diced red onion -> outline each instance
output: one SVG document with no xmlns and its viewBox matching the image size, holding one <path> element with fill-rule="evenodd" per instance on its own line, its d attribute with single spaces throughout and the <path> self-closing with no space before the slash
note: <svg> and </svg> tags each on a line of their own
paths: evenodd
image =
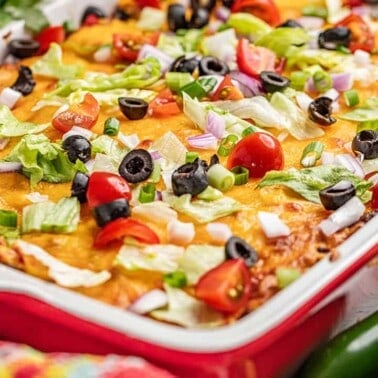
<svg viewBox="0 0 378 378">
<path fill-rule="evenodd" d="M 297 103 L 301 110 L 302 110 L 307 113 L 309 105 L 313 100 L 311 97 L 304 92 L 297 92 L 295 98 Z"/>
<path fill-rule="evenodd" d="M 3 150 L 8 144 L 10 140 L 9 138 L 0 138 L 0 150 Z"/>
<path fill-rule="evenodd" d="M 320 29 L 324 26 L 324 22 L 325 22 L 323 18 L 310 16 L 302 16 L 296 20 L 303 28 L 308 29 L 312 29 L 316 30 Z"/>
<path fill-rule="evenodd" d="M 218 139 L 211 133 L 207 133 L 199 135 L 198 135 L 191 137 L 187 137 L 187 141 L 189 145 L 195 148 L 204 149 L 216 149 L 217 147 Z"/>
<path fill-rule="evenodd" d="M 221 139 L 224 136 L 226 127 L 224 118 L 220 115 L 212 111 L 209 111 L 207 115 L 207 119 L 206 126 L 205 128 L 206 132 L 213 134 L 217 139 Z"/>
<path fill-rule="evenodd" d="M 140 140 L 137 134 L 134 134 L 126 135 L 121 132 L 119 132 L 118 135 L 118 139 L 127 147 L 131 149 L 134 149 L 140 142 Z"/>
<path fill-rule="evenodd" d="M 137 61 L 140 61 L 148 57 L 152 57 L 156 58 L 159 62 L 161 67 L 161 72 L 166 72 L 170 67 L 173 62 L 173 58 L 163 52 L 154 46 L 148 44 L 144 44 L 141 48 L 138 55 Z"/>
<path fill-rule="evenodd" d="M 369 53 L 363 50 L 361 50 L 357 49 L 354 53 L 354 60 L 356 64 L 362 67 L 367 67 L 369 66 L 371 62 L 371 58 Z"/>
<path fill-rule="evenodd" d="M 365 16 L 369 15 L 369 7 L 365 4 L 361 5 L 360 5 L 352 7 L 352 9 L 353 13 L 358 14 L 360 16 Z"/>
<path fill-rule="evenodd" d="M 92 138 L 93 134 L 94 133 L 90 130 L 82 127 L 77 126 L 73 126 L 70 130 L 62 135 L 62 140 L 64 140 L 70 136 L 75 135 L 79 135 L 84 137 L 89 140 L 90 139 Z"/>
<path fill-rule="evenodd" d="M 357 176 L 362 178 L 366 175 L 360 161 L 358 159 L 353 156 L 349 154 L 337 154 L 335 157 L 334 162 L 336 165 L 340 165 L 344 167 L 353 173 Z"/>
<path fill-rule="evenodd" d="M 354 80 L 353 77 L 352 73 L 348 72 L 344 72 L 342 73 L 332 73 L 331 76 L 333 83 L 333 88 L 339 92 L 343 92 L 348 90 L 352 88 Z"/>
<path fill-rule="evenodd" d="M 338 113 L 340 109 L 340 105 L 339 102 L 334 100 L 335 101 L 332 101 L 331 105 L 332 113 Z"/>
<path fill-rule="evenodd" d="M 1 105 L 5 105 L 12 109 L 20 98 L 22 97 L 22 93 L 9 87 L 6 87 L 1 91 L 0 96 L 0 103 Z"/>
<path fill-rule="evenodd" d="M 28 194 L 27 193 L 26 198 L 33 203 L 38 203 L 48 201 L 49 198 L 48 195 L 42 195 L 41 193 L 37 192 L 32 192 Z"/>
<path fill-rule="evenodd" d="M 264 93 L 262 86 L 261 81 L 257 79 L 243 73 L 239 71 L 231 71 L 230 76 L 234 81 L 237 81 L 238 85 L 239 88 L 245 97 L 250 97 L 262 94 Z"/>
<path fill-rule="evenodd" d="M 322 231 L 324 235 L 329 236 L 342 229 L 349 226 L 358 221 L 365 211 L 365 207 L 361 201 L 357 196 L 354 196 L 330 215 L 327 219 L 323 220 L 319 225 L 320 230 Z"/>
<path fill-rule="evenodd" d="M 163 290 L 157 289 L 153 289 L 140 297 L 130 305 L 127 309 L 135 313 L 140 314 L 146 314 L 156 309 L 166 306 L 168 303 L 168 299 L 167 295 Z"/>
<path fill-rule="evenodd" d="M 174 219 L 167 224 L 167 230 L 168 238 L 169 242 L 175 244 L 184 245 L 189 244 L 193 240 L 195 235 L 195 231 L 194 224 L 190 222 L 187 223 Z"/>
<path fill-rule="evenodd" d="M 229 17 L 231 12 L 229 8 L 222 6 L 218 6 L 215 11 L 215 15 L 218 20 L 225 22 Z"/>
<path fill-rule="evenodd" d="M 93 57 L 96 62 L 101 63 L 107 62 L 111 59 L 112 55 L 112 48 L 109 46 L 102 46 L 94 53 Z"/>
<path fill-rule="evenodd" d="M 155 199 L 157 201 L 161 201 L 163 200 L 162 191 L 158 190 L 156 190 Z"/>
<path fill-rule="evenodd" d="M 257 215 L 258 220 L 260 225 L 264 232 L 267 238 L 273 238 L 283 236 L 287 236 L 290 234 L 290 230 L 288 226 L 280 219 L 276 213 L 267 212 L 263 211 L 259 211 Z"/>
<path fill-rule="evenodd" d="M 213 240 L 219 242 L 225 242 L 232 236 L 232 232 L 230 228 L 227 224 L 220 222 L 211 222 L 213 223 L 208 223 L 206 226 L 206 230 L 212 239 Z"/>
<path fill-rule="evenodd" d="M 158 160 L 162 158 L 162 156 L 159 151 L 150 151 L 150 154 L 153 160 Z"/>
<path fill-rule="evenodd" d="M 21 170 L 22 166 L 22 164 L 18 162 L 0 162 L 0 173 L 13 172 Z"/>
</svg>

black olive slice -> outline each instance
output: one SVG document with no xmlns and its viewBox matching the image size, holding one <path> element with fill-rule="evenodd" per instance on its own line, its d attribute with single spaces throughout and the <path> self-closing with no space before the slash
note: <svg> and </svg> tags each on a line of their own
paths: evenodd
<svg viewBox="0 0 378 378">
<path fill-rule="evenodd" d="M 255 249 L 244 240 L 236 236 L 231 236 L 227 241 L 225 247 L 226 257 L 229 259 L 234 259 L 239 258 L 243 258 L 248 268 L 252 266 L 258 261 L 258 255 Z"/>
<path fill-rule="evenodd" d="M 120 20 L 125 21 L 129 20 L 131 17 L 131 15 L 124 9 L 120 7 L 116 7 L 113 17 Z"/>
<path fill-rule="evenodd" d="M 93 214 L 95 219 L 98 226 L 101 227 L 114 220 L 118 218 L 126 218 L 130 216 L 130 208 L 128 200 L 124 198 L 120 198 L 104 204 L 98 206 L 93 209 Z"/>
<path fill-rule="evenodd" d="M 135 149 L 128 152 L 123 159 L 119 167 L 119 173 L 124 179 L 130 183 L 137 183 L 145 180 L 152 174 L 153 168 L 153 160 L 149 152 L 143 149 Z"/>
<path fill-rule="evenodd" d="M 356 194 L 355 188 L 351 182 L 346 180 L 343 180 L 339 182 L 320 191 L 319 192 L 319 197 L 321 202 L 325 209 L 330 210 L 335 210 L 339 208 Z"/>
<path fill-rule="evenodd" d="M 185 194 L 190 194 L 193 196 L 197 195 L 207 188 L 208 184 L 208 178 L 206 172 L 207 167 L 207 163 L 197 158 L 194 162 L 190 163 L 186 163 L 178 168 L 173 172 L 171 180 L 172 184 L 172 188 L 175 195 L 179 196 Z"/>
<path fill-rule="evenodd" d="M 105 18 L 106 16 L 106 15 L 103 10 L 98 7 L 94 6 L 88 6 L 84 11 L 81 20 L 81 24 L 83 24 L 88 16 L 94 15 L 95 16 L 98 18 Z"/>
<path fill-rule="evenodd" d="M 191 3 L 191 7 L 193 10 L 194 11 L 200 8 L 205 9 L 210 12 L 211 11 L 213 10 L 216 4 L 216 0 L 191 0 L 190 3 Z"/>
<path fill-rule="evenodd" d="M 21 65 L 18 72 L 18 77 L 11 87 L 12 89 L 17 91 L 21 93 L 25 96 L 31 93 L 33 90 L 36 84 L 34 80 L 32 71 L 29 67 Z"/>
<path fill-rule="evenodd" d="M 207 9 L 201 8 L 199 8 L 194 10 L 190 19 L 188 26 L 189 28 L 198 29 L 199 29 L 205 26 L 209 23 L 209 13 Z"/>
<path fill-rule="evenodd" d="M 187 72 L 191 74 L 195 71 L 198 66 L 199 60 L 195 57 L 187 59 L 186 59 L 184 55 L 177 58 L 176 59 L 172 64 L 170 68 L 171 73 L 172 72 Z"/>
<path fill-rule="evenodd" d="M 141 119 L 146 115 L 148 108 L 148 103 L 142 99 L 131 97 L 119 97 L 118 100 L 119 105 L 120 109 L 125 116 L 130 120 L 137 120 Z"/>
<path fill-rule="evenodd" d="M 219 164 L 220 161 L 218 156 L 217 154 L 213 154 L 210 159 L 210 162 L 209 167 L 213 166 L 211 165 Z"/>
<path fill-rule="evenodd" d="M 68 157 L 71 162 L 75 163 L 77 159 L 83 162 L 87 162 L 91 156 L 91 145 L 90 141 L 86 138 L 80 135 L 72 135 L 63 140 L 62 148 L 67 151 Z"/>
<path fill-rule="evenodd" d="M 222 0 L 222 5 L 226 7 L 227 8 L 231 8 L 233 5 L 235 1 L 236 0 Z"/>
<path fill-rule="evenodd" d="M 168 6 L 167 15 L 167 19 L 169 30 L 176 32 L 179 29 L 186 29 L 188 28 L 188 24 L 186 20 L 186 12 L 185 7 L 181 4 L 171 4 Z"/>
<path fill-rule="evenodd" d="M 309 106 L 308 109 L 309 118 L 314 122 L 321 125 L 326 126 L 330 125 L 336 122 L 336 119 L 331 115 L 332 111 L 332 99 L 324 96 L 321 96 L 312 101 Z"/>
<path fill-rule="evenodd" d="M 356 153 L 361 153 L 364 155 L 364 159 L 373 159 L 378 158 L 378 131 L 372 130 L 362 130 L 353 138 L 352 143 L 352 150 Z"/>
<path fill-rule="evenodd" d="M 287 19 L 286 21 L 277 26 L 277 28 L 281 27 L 298 28 L 303 28 L 301 24 L 297 21 L 292 19 Z"/>
<path fill-rule="evenodd" d="M 71 196 L 73 197 L 77 197 L 80 203 L 84 203 L 88 201 L 86 195 L 89 178 L 88 175 L 85 174 L 81 172 L 77 172 L 74 177 L 73 180 L 71 187 Z"/>
<path fill-rule="evenodd" d="M 224 75 L 229 74 L 230 70 L 227 64 L 219 59 L 215 57 L 209 56 L 203 56 L 199 62 L 199 67 L 198 65 L 200 77 L 202 75 Z"/>
<path fill-rule="evenodd" d="M 8 44 L 8 52 L 17 58 L 22 59 L 30 57 L 35 55 L 39 49 L 41 44 L 37 41 L 30 39 L 12 39 Z"/>
<path fill-rule="evenodd" d="M 260 73 L 260 77 L 263 88 L 267 93 L 271 93 L 284 90 L 286 88 L 290 85 L 290 81 L 288 78 L 281 75 L 276 72 L 272 71 L 263 71 Z"/>
<path fill-rule="evenodd" d="M 344 27 L 339 26 L 337 27 L 327 29 L 320 33 L 318 37 L 318 41 L 319 47 L 330 50 L 336 50 L 340 46 L 348 47 L 350 43 L 352 34 L 350 28 Z"/>
</svg>

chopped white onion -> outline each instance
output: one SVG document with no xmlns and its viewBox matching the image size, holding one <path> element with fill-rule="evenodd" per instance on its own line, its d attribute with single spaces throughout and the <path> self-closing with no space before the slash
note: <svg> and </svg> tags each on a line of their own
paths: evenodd
<svg viewBox="0 0 378 378">
<path fill-rule="evenodd" d="M 62 140 L 64 140 L 70 136 L 75 135 L 79 135 L 84 137 L 89 140 L 91 139 L 94 134 L 91 130 L 78 126 L 73 126 L 71 129 L 62 135 Z"/>
<path fill-rule="evenodd" d="M 137 134 L 134 134 L 126 135 L 121 132 L 118 133 L 118 138 L 120 141 L 122 143 L 127 147 L 131 149 L 134 149 L 140 142 L 140 140 Z"/>
<path fill-rule="evenodd" d="M 298 105 L 301 109 L 302 110 L 307 113 L 309 105 L 313 100 L 309 95 L 304 92 L 297 92 L 295 98 Z"/>
<path fill-rule="evenodd" d="M 363 50 L 357 49 L 354 53 L 354 61 L 358 66 L 363 67 L 367 67 L 370 65 L 371 61 L 371 57 L 369 53 Z"/>
<path fill-rule="evenodd" d="M 109 46 L 102 46 L 94 53 L 93 57 L 96 62 L 101 63 L 107 62 L 111 59 L 112 55 L 112 48 Z"/>
<path fill-rule="evenodd" d="M 277 136 L 277 138 L 279 142 L 283 142 L 290 134 L 287 130 L 284 130 L 280 132 Z"/>
<path fill-rule="evenodd" d="M 13 172 L 21 170 L 22 166 L 22 164 L 18 162 L 0 162 L 0 173 Z"/>
<path fill-rule="evenodd" d="M 225 118 L 211 110 L 207 113 L 206 132 L 213 134 L 217 139 L 221 139 L 224 135 L 225 134 L 226 124 L 224 119 Z"/>
<path fill-rule="evenodd" d="M 334 162 L 336 165 L 340 165 L 344 167 L 359 177 L 364 178 L 365 174 L 363 167 L 361 163 L 358 159 L 353 156 L 349 154 L 336 154 L 335 157 Z"/>
<path fill-rule="evenodd" d="M 128 310 L 138 314 L 145 314 L 150 312 L 156 309 L 166 306 L 168 303 L 168 297 L 166 293 L 162 290 L 158 289 L 153 289 L 140 297 L 135 301 L 127 308 Z"/>
<path fill-rule="evenodd" d="M 213 241 L 220 242 L 225 242 L 232 236 L 232 232 L 230 228 L 227 224 L 220 222 L 211 222 L 206 225 L 206 230 L 212 239 Z"/>
<path fill-rule="evenodd" d="M 332 101 L 331 105 L 332 113 L 338 113 L 340 109 L 340 105 L 339 102 L 334 100 L 335 101 Z"/>
<path fill-rule="evenodd" d="M 156 58 L 159 62 L 160 63 L 161 71 L 164 72 L 168 71 L 173 62 L 173 58 L 166 54 L 162 51 L 155 47 L 155 46 L 147 44 L 144 44 L 141 48 L 138 55 L 137 60 L 137 61 L 141 61 L 146 58 L 148 57 L 152 57 Z"/>
<path fill-rule="evenodd" d="M 88 160 L 85 164 L 85 165 L 89 173 L 91 173 L 93 170 L 95 163 L 95 159 L 92 159 Z"/>
<path fill-rule="evenodd" d="M 35 203 L 45 202 L 49 200 L 49 196 L 48 195 L 44 195 L 38 192 L 32 192 L 28 194 L 27 193 L 26 197 L 30 202 Z"/>
<path fill-rule="evenodd" d="M 4 149 L 8 144 L 10 140 L 9 138 L 0 138 L 0 151 Z"/>
<path fill-rule="evenodd" d="M 321 161 L 323 165 L 325 165 L 334 164 L 335 158 L 335 154 L 331 152 L 324 151 L 321 156 Z"/>
<path fill-rule="evenodd" d="M 189 244 L 193 240 L 195 235 L 195 231 L 194 224 L 190 222 L 187 223 L 174 219 L 167 224 L 167 228 L 168 238 L 169 242 L 175 244 L 184 245 Z"/>
<path fill-rule="evenodd" d="M 342 229 L 349 226 L 358 221 L 363 214 L 365 210 L 365 206 L 357 196 L 354 196 L 330 215 L 327 219 L 323 220 L 319 225 L 320 229 L 324 235 L 329 236 Z"/>
<path fill-rule="evenodd" d="M 325 22 L 323 18 L 311 16 L 303 16 L 297 19 L 297 20 L 303 28 L 317 30 L 322 28 Z"/>
<path fill-rule="evenodd" d="M 169 206 L 167 203 L 160 201 L 156 201 L 154 202 L 146 203 L 134 206 L 132 211 L 135 216 L 141 217 L 145 219 L 160 223 L 167 223 L 176 219 L 177 219 L 177 212 L 171 208 Z"/>
<path fill-rule="evenodd" d="M 334 101 L 338 99 L 340 95 L 340 93 L 335 88 L 331 88 L 322 94 L 322 96 L 327 97 L 333 100 Z"/>
<path fill-rule="evenodd" d="M 258 221 L 264 232 L 267 238 L 273 238 L 283 236 L 287 236 L 290 234 L 290 230 L 288 226 L 279 218 L 277 214 L 271 212 L 259 211 L 257 215 Z"/>
<path fill-rule="evenodd" d="M 0 96 L 0 104 L 8 106 L 11 109 L 13 109 L 18 100 L 22 97 L 22 93 L 13 89 L 9 87 L 6 87 L 1 91 Z"/>
<path fill-rule="evenodd" d="M 191 137 L 187 137 L 187 141 L 189 145 L 195 148 L 204 149 L 215 149 L 217 148 L 218 140 L 212 133 L 207 133 L 199 135 L 198 135 Z"/>
</svg>

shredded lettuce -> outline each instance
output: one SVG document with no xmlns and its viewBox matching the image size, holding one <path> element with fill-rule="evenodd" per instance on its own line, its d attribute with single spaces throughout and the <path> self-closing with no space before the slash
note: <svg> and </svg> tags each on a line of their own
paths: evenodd
<svg viewBox="0 0 378 378">
<path fill-rule="evenodd" d="M 262 187 L 274 185 L 282 185 L 291 189 L 304 198 L 315 203 L 320 203 L 319 195 L 319 191 L 329 186 L 333 185 L 342 180 L 348 180 L 352 182 L 356 189 L 357 196 L 364 202 L 370 201 L 371 193 L 368 189 L 373 185 L 371 182 L 363 180 L 345 168 L 340 166 L 330 165 L 321 165 L 313 167 L 299 170 L 292 168 L 288 170 L 276 171 L 271 171 L 266 174 L 259 183 L 258 187 Z"/>
<path fill-rule="evenodd" d="M 196 299 L 180 289 L 173 288 L 168 285 L 165 285 L 165 290 L 168 296 L 168 309 L 163 309 L 155 310 L 150 313 L 151 316 L 159 320 L 170 322 L 186 327 L 194 328 L 195 327 L 214 327 L 224 323 L 224 319 L 221 313 L 212 309 L 203 302 Z"/>
<path fill-rule="evenodd" d="M 29 122 L 20 122 L 13 114 L 9 108 L 5 105 L 0 105 L 0 137 L 15 137 L 22 136 L 28 134 L 40 133 L 47 128 L 50 124 L 43 124 L 39 125 Z"/>
<path fill-rule="evenodd" d="M 222 217 L 226 216 L 243 209 L 243 205 L 237 201 L 227 196 L 211 201 L 199 200 L 191 200 L 191 194 L 186 194 L 179 196 L 175 196 L 172 192 L 165 191 L 163 194 L 163 200 L 169 204 L 174 210 L 189 216 L 193 218 L 200 223 L 207 223 Z"/>
<path fill-rule="evenodd" d="M 3 159 L 6 161 L 20 162 L 22 165 L 22 173 L 26 176 L 30 178 L 31 187 L 34 187 L 40 180 L 56 183 L 71 181 L 76 171 L 84 169 L 80 163 L 74 164 L 70 162 L 66 154 L 59 144 L 53 143 L 44 135 L 35 135 L 29 134 L 24 136 L 8 155 Z"/>
<path fill-rule="evenodd" d="M 146 6 L 148 7 L 144 7 L 140 13 L 139 19 L 137 23 L 137 26 L 139 29 L 152 31 L 160 29 L 164 23 L 166 18 L 165 12 L 163 10 Z"/>
<path fill-rule="evenodd" d="M 203 29 L 187 29 L 184 34 L 180 36 L 180 42 L 185 52 L 197 52 L 201 41 L 203 37 L 204 31 Z"/>
<path fill-rule="evenodd" d="M 378 97 L 371 97 L 362 104 L 351 111 L 343 114 L 338 117 L 347 120 L 361 122 L 367 122 L 374 121 L 378 120 Z"/>
<path fill-rule="evenodd" d="M 49 93 L 49 97 L 60 96 L 67 96 L 73 92 L 80 90 L 90 92 L 102 92 L 121 88 L 125 89 L 142 88 L 148 87 L 155 83 L 161 76 L 161 69 L 160 64 L 156 58 L 152 57 L 148 57 L 142 61 L 129 66 L 121 72 L 110 74 L 95 72 L 87 72 L 83 78 L 79 79 L 64 80 L 58 83 L 57 89 Z"/>
<path fill-rule="evenodd" d="M 116 140 L 107 135 L 100 135 L 95 139 L 91 142 L 92 146 L 92 153 L 97 154 L 99 153 L 107 155 L 113 160 L 114 160 L 115 164 L 119 165 L 121 161 L 126 154 L 130 150 L 126 146 L 122 145 Z"/>
<path fill-rule="evenodd" d="M 192 285 L 196 284 L 198 280 L 203 274 L 225 261 L 225 248 L 222 246 L 200 245 L 190 245 L 186 250 L 179 260 L 178 265 L 179 270 L 182 270 L 186 275 L 188 284 Z"/>
<path fill-rule="evenodd" d="M 83 71 L 83 67 L 78 64 L 63 64 L 62 48 L 56 43 L 51 43 L 48 51 L 37 61 L 32 65 L 32 69 L 35 74 L 51 77 L 59 79 L 71 79 L 79 77 Z"/>
<path fill-rule="evenodd" d="M 76 197 L 72 197 L 68 198 L 63 198 L 55 204 L 50 201 L 46 201 L 29 205 L 23 208 L 22 227 L 22 232 L 25 233 L 36 231 L 62 233 L 70 233 L 76 230 L 77 228 L 80 217 L 80 204 Z"/>
<path fill-rule="evenodd" d="M 150 149 L 152 151 L 158 151 L 161 156 L 168 162 L 172 162 L 176 165 L 180 165 L 185 163 L 187 149 L 174 133 L 171 131 L 167 131 L 165 134 L 156 140 L 155 140 Z M 174 169 L 174 167 L 170 165 L 169 169 Z M 163 169 L 166 167 L 164 165 Z"/>
<path fill-rule="evenodd" d="M 307 31 L 302 28 L 296 28 L 280 27 L 274 29 L 269 33 L 264 35 L 255 42 L 256 45 L 265 47 L 275 52 L 278 57 L 286 57 L 290 47 L 293 46 L 301 46 L 306 44 L 311 38 Z"/>
<path fill-rule="evenodd" d="M 174 58 L 176 58 L 185 54 L 185 52 L 182 45 L 181 45 L 179 37 L 175 35 L 168 35 L 170 34 L 161 33 L 158 40 L 157 47 L 160 50 L 170 56 Z"/>
</svg>

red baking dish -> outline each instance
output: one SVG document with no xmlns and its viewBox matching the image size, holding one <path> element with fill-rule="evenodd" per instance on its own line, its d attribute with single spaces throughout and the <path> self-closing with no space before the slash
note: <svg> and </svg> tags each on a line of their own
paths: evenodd
<svg viewBox="0 0 378 378">
<path fill-rule="evenodd" d="M 325 258 L 292 284 L 283 290 L 258 309 L 231 325 L 212 329 L 184 329 L 173 325 L 165 324 L 113 307 L 27 275 L 6 266 L 0 265 L 0 337 L 13 341 L 24 342 L 45 351 L 86 352 L 100 354 L 116 353 L 138 355 L 183 377 L 257 377 L 261 378 L 288 376 L 313 348 L 327 338 L 345 313 L 353 306 L 359 297 L 357 281 L 367 282 L 371 290 L 377 292 L 378 284 L 378 264 L 367 264 L 378 254 L 378 216 L 377 215 L 339 247 L 339 257 L 335 262 Z M 372 311 L 378 307 L 376 296 Z"/>
</svg>

